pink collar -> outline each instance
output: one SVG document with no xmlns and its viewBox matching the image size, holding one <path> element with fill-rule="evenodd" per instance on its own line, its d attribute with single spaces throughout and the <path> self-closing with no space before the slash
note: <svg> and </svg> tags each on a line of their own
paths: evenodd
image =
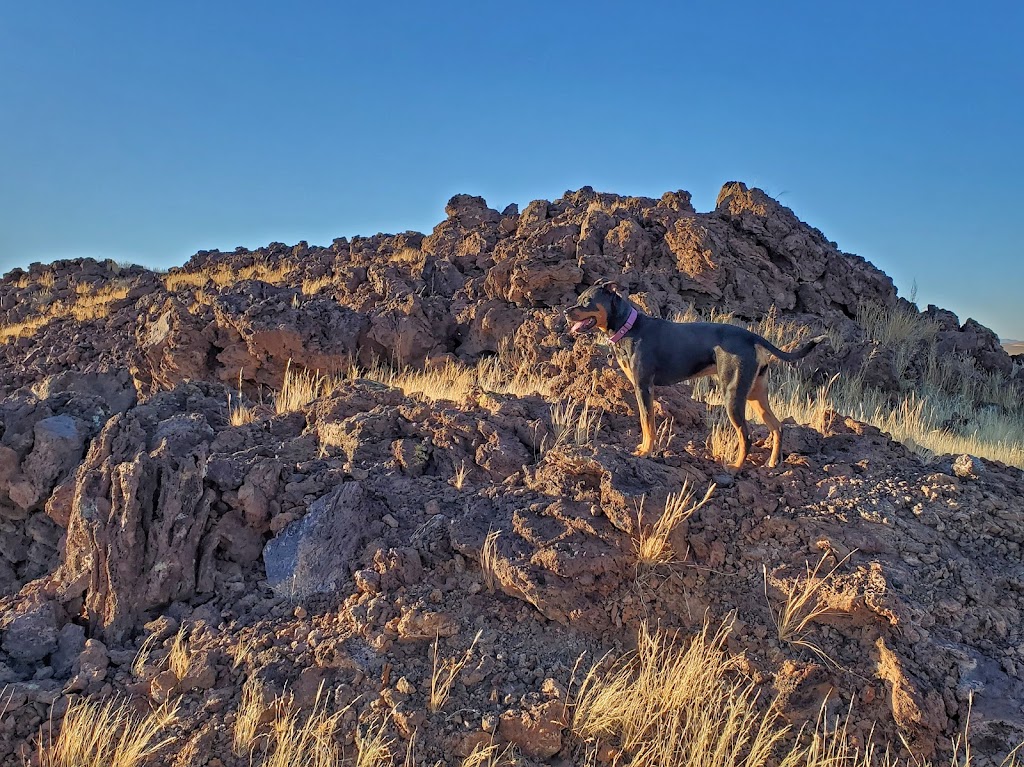
<svg viewBox="0 0 1024 767">
<path fill-rule="evenodd" d="M 633 326 L 638 316 L 638 311 L 632 307 L 628 318 L 621 328 L 612 335 L 609 339 L 609 343 L 614 344 L 621 340 L 629 331 Z"/>
</svg>

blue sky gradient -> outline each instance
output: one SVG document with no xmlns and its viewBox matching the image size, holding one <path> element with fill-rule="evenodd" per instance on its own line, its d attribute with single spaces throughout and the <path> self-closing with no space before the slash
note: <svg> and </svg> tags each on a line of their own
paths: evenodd
<svg viewBox="0 0 1024 767">
<path fill-rule="evenodd" d="M 454 193 L 480 194 L 498 208 L 590 185 L 602 191 L 658 196 L 666 190 L 687 189 L 699 210 L 711 209 L 722 182 L 739 180 L 765 189 L 848 251 L 863 256 L 891 275 L 904 296 L 917 284 L 917 298 L 980 320 L 1006 338 L 1024 338 L 1024 254 L 1017 231 L 1024 206 L 1024 4 L 976 2 L 969 5 L 909 3 L 451 3 L 78 3 L 8 3 L 0 23 L 0 269 L 77 256 L 109 257 L 163 267 L 183 263 L 196 249 L 255 247 L 274 241 L 328 244 L 335 236 L 429 229 L 443 217 L 443 204 Z"/>
</svg>

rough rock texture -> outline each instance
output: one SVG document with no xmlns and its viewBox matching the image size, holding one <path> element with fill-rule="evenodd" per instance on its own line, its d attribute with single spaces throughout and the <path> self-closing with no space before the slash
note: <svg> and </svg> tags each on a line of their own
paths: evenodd
<svg viewBox="0 0 1024 767">
<path fill-rule="evenodd" d="M 854 736 L 909 744 L 917 755 L 943 758 L 951 736 L 965 727 L 970 696 L 976 761 L 1000 757 L 1024 735 L 1024 565 L 1024 479 L 1020 470 L 968 455 L 924 461 L 871 426 L 828 412 L 820 428 L 788 423 L 780 468 L 765 470 L 765 427 L 754 425 L 753 465 L 668 536 L 672 562 L 651 568 L 637 562 L 636 539 L 684 484 L 701 493 L 721 470 L 707 450 L 707 411 L 682 385 L 658 391 L 656 416 L 675 427 L 652 458 L 634 458 L 637 424 L 631 389 L 592 340 L 568 338 L 559 310 L 586 284 L 615 275 L 647 311 L 666 316 L 690 306 L 728 308 L 749 319 L 770 311 L 833 331 L 845 345 L 806 360 L 823 374 L 851 369 L 896 388 L 892 360 L 854 321 L 863 302 L 898 305 L 891 281 L 867 262 L 844 253 L 758 190 L 731 182 L 710 213 L 696 213 L 685 191 L 650 200 L 582 191 L 497 212 L 478 197 L 454 196 L 434 232 L 341 239 L 328 248 L 274 244 L 258 251 L 202 252 L 174 274 L 189 278 L 171 292 L 157 275 L 88 260 L 15 270 L 0 282 L 6 323 L 23 322 L 54 300 L 74 302 L 82 284 L 123 286 L 104 317 L 64 315 L 0 348 L 0 685 L 0 765 L 22 766 L 44 721 L 59 722 L 73 696 L 126 696 L 140 708 L 177 699 L 182 714 L 159 764 L 244 767 L 250 758 L 232 753 L 231 729 L 247 679 L 270 722 L 283 694 L 309 709 L 324 689 L 349 757 L 384 716 L 398 755 L 414 733 L 422 763 L 455 765 L 477 745 L 514 743 L 524 765 L 573 764 L 582 747 L 570 726 L 573 668 L 632 648 L 640 622 L 689 635 L 709 621 L 735 620 L 726 651 L 743 659 L 744 675 L 799 728 L 826 703 L 829 713 L 847 715 Z M 551 393 L 514 396 L 476 385 L 443 402 L 350 375 L 307 405 L 280 414 L 266 404 L 286 371 L 346 372 L 350 365 L 474 362 L 500 351 L 532 367 Z M 979 373 L 1015 370 L 988 330 L 931 307 L 938 346 L 967 358 Z M 818 560 L 834 572 L 822 594 L 827 609 L 794 642 L 780 641 L 772 610 Z M 587 440 L 558 439 L 553 407 L 571 397 L 601 413 L 600 426 Z M 428 705 L 435 658 L 465 661 L 438 711 Z M 175 642 L 188 646 L 188 671 L 171 670 Z M 240 400 L 253 408 L 251 421 L 232 426 L 231 411 Z M 615 743 L 601 753 L 614 764 Z"/>
</svg>

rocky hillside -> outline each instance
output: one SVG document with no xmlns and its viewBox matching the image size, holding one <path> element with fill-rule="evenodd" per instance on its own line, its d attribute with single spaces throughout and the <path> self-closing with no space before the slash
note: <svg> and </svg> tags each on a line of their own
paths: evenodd
<svg viewBox="0 0 1024 767">
<path fill-rule="evenodd" d="M 701 496 L 720 469 L 705 441 L 707 410 L 683 385 L 659 391 L 658 420 L 669 424 L 653 458 L 634 458 L 638 427 L 632 393 L 593 340 L 569 338 L 561 312 L 585 285 L 614 276 L 644 310 L 659 315 L 716 309 L 753 321 L 771 312 L 836 340 L 801 363 L 809 376 L 853 374 L 894 395 L 927 370 L 929 357 L 959 355 L 977 375 L 1024 379 L 991 331 L 932 306 L 924 314 L 936 332 L 904 359 L 869 335 L 861 320 L 867 307 L 913 311 L 879 269 L 846 253 L 759 191 L 731 182 L 711 213 L 695 213 L 684 191 L 655 200 L 597 193 L 588 188 L 498 213 L 478 197 L 456 196 L 433 232 L 340 239 L 327 248 L 273 244 L 257 251 L 201 252 L 167 275 L 83 259 L 13 271 L 0 284 L 4 344 L 0 345 L 0 685 L 0 764 L 21 765 L 41 726 L 76 700 L 122 694 L 137 706 L 178 701 L 171 742 L 153 764 L 247 766 L 249 754 L 232 746 L 247 689 L 267 723 L 285 694 L 307 710 L 319 699 L 341 714 L 334 735 L 350 760 L 368 743 L 368 728 L 383 724 L 398 765 L 414 737 L 416 763 L 455 765 L 479 743 L 514 743 L 523 765 L 583 764 L 584 743 L 570 724 L 573 668 L 633 647 L 640 623 L 692 633 L 706 621 L 735 620 L 727 645 L 758 689 L 798 727 L 826 707 L 850 715 L 853 737 L 907 744 L 917 756 L 939 755 L 966 725 L 969 696 L 975 757 L 999 757 L 1024 736 L 1024 564 L 1024 477 L 1019 469 L 967 457 L 924 460 L 871 427 L 826 410 L 814 424 L 787 425 L 779 470 L 753 466 L 670 532 L 668 562 L 638 563 L 637 538 L 684 484 Z M 505 382 L 521 374 L 542 386 L 468 386 L 454 402 L 413 395 L 350 371 L 410 366 L 443 372 L 483 363 Z M 820 560 L 820 614 L 796 635 L 779 635 L 778 608 Z M 340 375 L 311 402 L 274 409 L 287 370 Z M 429 703 L 434 656 L 468 659 L 441 707 Z M 583 402 L 602 418 L 589 429 L 565 430 L 556 409 Z M 623 763 L 613 739 L 599 750 L 600 761 Z"/>
</svg>

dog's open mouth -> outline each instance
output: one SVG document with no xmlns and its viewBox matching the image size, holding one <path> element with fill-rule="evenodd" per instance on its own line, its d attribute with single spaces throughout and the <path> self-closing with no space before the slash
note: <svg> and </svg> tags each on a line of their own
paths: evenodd
<svg viewBox="0 0 1024 767">
<path fill-rule="evenodd" d="M 585 319 L 575 322 L 570 329 L 570 333 L 574 335 L 587 332 L 595 326 L 597 321 L 595 317 L 587 317 Z"/>
</svg>

